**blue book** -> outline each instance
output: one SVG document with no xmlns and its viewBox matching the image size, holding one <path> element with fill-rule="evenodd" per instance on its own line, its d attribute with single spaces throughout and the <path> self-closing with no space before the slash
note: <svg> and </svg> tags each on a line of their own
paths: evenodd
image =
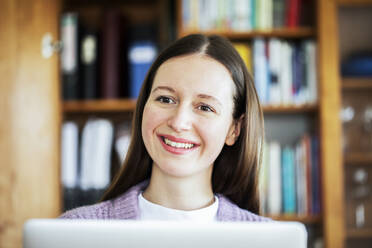
<svg viewBox="0 0 372 248">
<path fill-rule="evenodd" d="M 321 212 L 320 195 L 320 180 L 319 151 L 319 141 L 317 136 L 313 136 L 311 139 L 311 151 L 312 171 L 311 169 L 312 177 L 312 192 L 313 204 L 312 208 L 313 210 L 313 214 L 318 214 Z"/>
<path fill-rule="evenodd" d="M 129 49 L 129 98 L 137 98 L 139 94 L 142 84 L 156 56 L 157 50 L 154 42 L 150 41 L 135 41 L 130 44 Z"/>
<path fill-rule="evenodd" d="M 286 214 L 294 214 L 296 211 L 296 193 L 295 176 L 294 151 L 293 149 L 289 147 L 285 147 L 283 150 L 282 155 L 282 184 L 283 206 L 283 213 Z"/>
<path fill-rule="evenodd" d="M 367 54 L 357 54 L 352 56 L 342 63 L 341 71 L 343 76 L 369 77 L 372 76 L 372 54 L 368 54 L 368 52 L 365 53 Z"/>
</svg>

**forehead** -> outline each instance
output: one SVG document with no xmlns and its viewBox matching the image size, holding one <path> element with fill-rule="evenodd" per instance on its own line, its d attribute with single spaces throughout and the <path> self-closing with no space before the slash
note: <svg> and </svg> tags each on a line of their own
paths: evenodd
<svg viewBox="0 0 372 248">
<path fill-rule="evenodd" d="M 225 97 L 229 94 L 232 98 L 235 87 L 230 74 L 226 67 L 222 64 L 214 59 L 204 55 L 196 54 L 191 55 L 170 58 L 160 66 L 155 76 L 152 88 L 162 85 L 174 87 L 178 90 L 187 91 L 197 91 L 197 93 L 203 93 Z"/>
</svg>

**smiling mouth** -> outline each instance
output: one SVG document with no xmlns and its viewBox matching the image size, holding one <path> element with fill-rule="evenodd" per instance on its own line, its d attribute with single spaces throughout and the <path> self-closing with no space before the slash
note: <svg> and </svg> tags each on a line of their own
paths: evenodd
<svg viewBox="0 0 372 248">
<path fill-rule="evenodd" d="M 165 144 L 169 146 L 174 148 L 185 149 L 190 149 L 194 147 L 195 145 L 191 143 L 187 143 L 175 142 L 168 139 L 162 136 L 161 137 L 161 138 Z"/>
</svg>

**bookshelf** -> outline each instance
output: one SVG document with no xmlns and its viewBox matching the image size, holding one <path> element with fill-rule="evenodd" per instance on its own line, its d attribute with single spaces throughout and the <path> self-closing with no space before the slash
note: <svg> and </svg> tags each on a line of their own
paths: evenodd
<svg viewBox="0 0 372 248">
<path fill-rule="evenodd" d="M 351 165 L 372 165 L 372 154 L 364 153 L 352 152 L 354 153 L 346 153 L 344 159 L 345 163 Z"/>
<path fill-rule="evenodd" d="M 305 216 L 291 215 L 279 215 L 281 216 L 273 215 L 269 215 L 267 216 L 275 220 L 282 221 L 294 221 L 301 222 L 305 224 L 317 224 L 321 223 L 322 219 L 323 218 L 319 215 L 309 215 Z"/>
<path fill-rule="evenodd" d="M 243 32 L 235 31 L 237 32 L 229 31 L 221 31 L 217 30 L 203 31 L 203 33 L 208 35 L 211 34 L 217 34 L 226 37 L 230 39 L 248 39 L 256 37 L 263 37 L 267 38 L 271 37 L 282 38 L 310 38 L 316 35 L 315 29 L 308 27 L 300 27 L 296 28 L 282 28 L 267 30 L 254 30 L 247 32 Z M 193 33 L 198 30 L 180 30 L 178 36 L 181 37 Z"/>
<path fill-rule="evenodd" d="M 290 113 L 294 114 L 299 113 L 297 114 L 308 113 L 315 113 L 318 111 L 318 107 L 320 107 L 316 104 L 308 104 L 306 105 L 291 105 L 285 106 L 287 105 L 269 106 L 264 106 L 262 107 L 264 114 L 283 114 Z"/>
<path fill-rule="evenodd" d="M 349 231 L 348 229 L 347 236 L 348 238 L 361 239 L 369 238 L 370 239 L 372 235 L 372 229 L 366 229 L 362 230 L 358 229 L 350 229 Z"/>
<path fill-rule="evenodd" d="M 337 47 L 334 47 L 336 37 L 332 37 L 336 32 L 336 23 L 332 16 L 336 16 L 334 6 L 335 2 L 330 3 L 326 1 L 314 1 L 316 6 L 315 17 L 317 25 L 292 28 L 266 29 L 253 29 L 247 32 L 234 31 L 230 30 L 199 30 L 194 27 L 188 28 L 183 22 L 182 1 L 178 1 L 177 10 L 177 25 L 178 37 L 193 33 L 216 34 L 224 36 L 232 41 L 249 42 L 254 38 L 261 37 L 266 39 L 275 38 L 295 40 L 309 39 L 314 39 L 318 44 L 318 70 L 319 74 L 318 81 L 318 102 L 314 104 L 296 106 L 292 105 L 262 106 L 265 115 L 273 115 L 277 118 L 287 118 L 288 114 L 293 115 L 307 116 L 306 121 L 310 119 L 316 123 L 315 127 L 320 133 L 321 151 L 322 197 L 322 213 L 319 215 L 281 215 L 269 216 L 277 220 L 299 221 L 308 224 L 321 224 L 323 233 L 324 241 L 326 247 L 343 247 L 343 241 L 344 237 L 343 230 L 343 207 L 342 203 L 343 191 L 343 178 L 341 144 L 341 126 L 338 120 L 338 111 L 340 100 L 338 93 L 338 77 L 337 70 L 338 66 L 337 61 L 333 56 L 337 51 Z M 186 18 L 190 15 L 194 14 L 186 14 Z M 328 38 L 331 33 L 332 39 Z M 197 20 L 201 23 L 204 21 Z M 331 16 L 329 20 L 329 12 Z"/>
<path fill-rule="evenodd" d="M 116 100 L 94 100 L 78 101 L 80 100 L 72 101 L 65 101 L 63 104 L 63 112 L 66 113 L 90 112 L 130 112 L 134 111 L 136 104 L 136 99 L 118 99 Z"/>
<path fill-rule="evenodd" d="M 1 202 L 5 203 L 0 206 L 0 247 L 20 247 L 22 239 L 22 226 L 25 220 L 36 217 L 45 218 L 56 218 L 61 212 L 60 157 L 60 128 L 65 115 L 85 113 L 110 112 L 120 113 L 133 111 L 135 101 L 127 99 L 109 101 L 63 102 L 61 97 L 58 57 L 55 53 L 49 60 L 40 56 L 40 42 L 44 34 L 50 32 L 56 40 L 59 35 L 59 17 L 67 5 L 73 5 L 78 10 L 86 10 L 88 16 L 101 8 L 102 1 L 74 0 L 59 0 L 55 1 L 39 0 L 20 0 L 15 4 L 13 0 L 0 1 L 0 30 L 10 35 L 2 36 L 0 40 L 0 53 L 4 59 L 0 60 L 0 72 L 4 75 L 3 82 L 0 86 L 0 97 L 6 104 L 1 106 L 2 120 L 0 124 L 1 137 L 0 141 L 1 173 Z M 273 216 L 274 219 L 301 221 L 305 223 L 321 223 L 325 247 L 344 247 L 344 242 L 347 236 L 370 236 L 370 230 L 362 231 L 345 230 L 344 211 L 343 163 L 344 157 L 341 150 L 341 142 L 342 132 L 339 117 L 342 83 L 338 70 L 339 66 L 338 18 L 337 11 L 339 6 L 362 6 L 371 4 L 371 0 L 334 0 L 328 1 L 316 0 L 316 26 L 293 29 L 280 29 L 239 33 L 218 33 L 231 39 L 244 40 L 259 36 L 268 38 L 275 37 L 286 39 L 296 39 L 315 38 L 318 44 L 319 100 L 314 106 L 284 107 L 264 107 L 265 113 L 272 113 L 279 116 L 286 113 L 315 115 L 321 135 L 322 193 L 322 212 L 320 216 L 291 217 L 285 216 Z M 142 6 L 151 6 L 150 11 L 133 14 L 134 18 L 147 18 L 155 13 L 166 13 L 163 7 L 167 1 L 144 1 L 140 1 Z M 362 154 L 344 158 L 354 161 L 370 161 Z M 165 32 L 159 35 L 164 44 L 169 41 Z M 181 18 L 179 5 L 176 0 L 176 17 Z M 167 20 L 161 20 L 160 26 L 167 27 Z M 188 34 L 177 27 L 178 35 Z M 123 1 L 113 0 L 114 4 L 121 5 Z M 139 1 L 124 1 L 131 5 Z M 130 7 L 124 10 L 130 13 Z"/>
<path fill-rule="evenodd" d="M 344 77 L 342 80 L 342 89 L 345 90 L 372 90 L 372 78 L 366 78 L 354 77 L 356 78 L 350 77 Z"/>
<path fill-rule="evenodd" d="M 364 7 L 370 5 L 372 5 L 372 1 L 370 0 L 338 0 L 338 2 L 340 6 L 357 7 L 359 6 Z"/>
<path fill-rule="evenodd" d="M 64 101 L 62 105 L 64 113 L 85 112 L 130 112 L 134 111 L 136 104 L 136 99 L 118 99 L 116 100 L 87 100 L 83 101 L 79 100 L 74 100 Z M 264 113 L 272 114 L 279 113 L 312 113 L 317 112 L 318 108 L 318 104 L 309 104 L 305 105 L 301 105 L 275 106 L 264 106 L 263 109 Z"/>
</svg>

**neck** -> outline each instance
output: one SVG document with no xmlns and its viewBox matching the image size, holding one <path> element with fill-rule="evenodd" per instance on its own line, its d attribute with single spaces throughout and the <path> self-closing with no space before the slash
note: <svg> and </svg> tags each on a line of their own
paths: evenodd
<svg viewBox="0 0 372 248">
<path fill-rule="evenodd" d="M 214 203 L 214 196 L 212 188 L 211 177 L 212 172 L 200 175 L 195 175 L 188 177 L 173 177 L 165 174 L 155 165 L 153 165 L 152 172 L 149 184 L 145 191 L 143 193 L 143 197 L 149 201 L 163 206 L 169 208 L 181 210 L 194 210 L 204 208 Z"/>
</svg>

